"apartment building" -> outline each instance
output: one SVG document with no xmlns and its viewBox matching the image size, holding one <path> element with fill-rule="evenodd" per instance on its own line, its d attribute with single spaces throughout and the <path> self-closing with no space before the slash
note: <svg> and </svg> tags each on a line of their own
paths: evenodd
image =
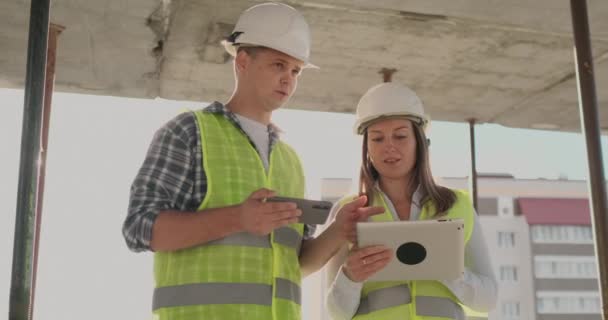
<svg viewBox="0 0 608 320">
<path fill-rule="evenodd" d="M 489 318 L 499 320 L 564 320 L 568 319 L 599 320 L 601 311 L 593 240 L 586 181 L 532 179 L 515 179 L 509 175 L 481 175 L 478 181 L 478 212 L 499 285 L 499 299 L 496 309 L 490 313 Z M 442 183 L 450 187 L 467 189 L 467 178 L 442 178 Z"/>
</svg>

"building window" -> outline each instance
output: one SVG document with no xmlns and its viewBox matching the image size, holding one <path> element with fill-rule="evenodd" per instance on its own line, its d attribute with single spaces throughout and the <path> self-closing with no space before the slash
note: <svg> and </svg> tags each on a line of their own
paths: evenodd
<svg viewBox="0 0 608 320">
<path fill-rule="evenodd" d="M 509 301 L 507 301 L 502 303 L 501 307 L 502 319 L 505 320 L 516 320 L 520 319 L 520 306 L 519 302 Z"/>
<path fill-rule="evenodd" d="M 594 256 L 546 256 L 540 255 L 534 257 L 534 265 L 535 275 L 537 278 L 560 279 L 593 279 L 597 278 L 596 260 Z"/>
<path fill-rule="evenodd" d="M 599 314 L 601 310 L 599 294 L 598 292 L 586 291 L 539 291 L 536 295 L 537 312 L 540 314 Z"/>
<path fill-rule="evenodd" d="M 497 198 L 498 212 L 499 216 L 502 217 L 513 217 L 514 212 L 513 211 L 513 198 L 511 197 L 500 196 Z"/>
<path fill-rule="evenodd" d="M 516 282 L 518 281 L 517 268 L 516 266 L 508 265 L 504 266 L 500 266 L 500 280 L 503 282 L 511 283 Z"/>
<path fill-rule="evenodd" d="M 511 248 L 515 247 L 515 233 L 513 232 L 499 231 L 498 234 L 498 247 L 503 248 Z"/>
<path fill-rule="evenodd" d="M 531 229 L 533 243 L 564 243 L 587 244 L 593 244 L 593 236 L 590 226 L 560 225 L 534 225 Z"/>
</svg>

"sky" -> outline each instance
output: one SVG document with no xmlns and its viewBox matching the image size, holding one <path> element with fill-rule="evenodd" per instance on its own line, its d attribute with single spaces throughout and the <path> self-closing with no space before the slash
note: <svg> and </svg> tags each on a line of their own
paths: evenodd
<svg viewBox="0 0 608 320">
<path fill-rule="evenodd" d="M 125 247 L 120 228 L 126 215 L 130 185 L 143 159 L 154 132 L 164 123 L 184 110 L 201 108 L 207 103 L 159 100 L 148 100 L 55 93 L 53 101 L 42 228 L 35 319 L 80 319 L 85 312 L 90 320 L 114 318 L 135 319 L 150 319 L 149 307 L 152 289 L 152 263 L 150 254 L 133 254 Z M 571 179 L 586 179 L 587 173 L 584 140 L 582 134 L 515 129 L 486 124 L 476 127 L 478 172 L 511 173 L 517 178 L 534 179 L 538 178 L 555 179 L 561 176 Z M 291 110 L 278 110 L 272 118 L 284 132 L 283 139 L 292 145 L 300 155 L 306 172 L 308 197 L 319 199 L 321 178 L 355 178 L 358 170 L 360 154 L 360 138 L 352 134 L 353 115 Z M 0 270 L 0 315 L 8 313 L 8 305 L 21 134 L 23 102 L 23 90 L 0 89 L 0 151 L 0 213 Z M 470 169 L 468 125 L 434 121 L 430 129 L 432 166 L 435 177 L 464 177 Z M 608 140 L 605 135 L 602 139 L 605 172 L 607 165 Z"/>
</svg>

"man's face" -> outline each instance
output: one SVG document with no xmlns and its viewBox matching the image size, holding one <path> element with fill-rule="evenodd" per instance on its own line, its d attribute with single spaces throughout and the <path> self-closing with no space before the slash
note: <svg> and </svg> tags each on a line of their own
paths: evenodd
<svg viewBox="0 0 608 320">
<path fill-rule="evenodd" d="M 241 69 L 239 77 L 239 86 L 243 88 L 254 102 L 263 107 L 265 111 L 272 111 L 277 109 L 286 103 L 295 91 L 297 86 L 298 78 L 305 63 L 276 50 L 265 48 L 258 48 L 251 56 L 245 52 L 239 52 L 237 59 L 237 63 Z"/>
</svg>

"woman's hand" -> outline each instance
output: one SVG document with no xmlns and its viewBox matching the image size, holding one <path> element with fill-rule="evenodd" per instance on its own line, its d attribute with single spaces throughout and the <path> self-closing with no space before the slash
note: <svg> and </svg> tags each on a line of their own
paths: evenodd
<svg viewBox="0 0 608 320">
<path fill-rule="evenodd" d="M 390 249 L 385 246 L 377 245 L 379 246 L 369 246 L 361 248 L 353 247 L 350 252 L 345 262 L 342 267 L 344 273 L 351 281 L 358 282 L 362 282 L 366 280 L 374 274 L 385 267 L 392 258 L 392 253 Z"/>
</svg>

